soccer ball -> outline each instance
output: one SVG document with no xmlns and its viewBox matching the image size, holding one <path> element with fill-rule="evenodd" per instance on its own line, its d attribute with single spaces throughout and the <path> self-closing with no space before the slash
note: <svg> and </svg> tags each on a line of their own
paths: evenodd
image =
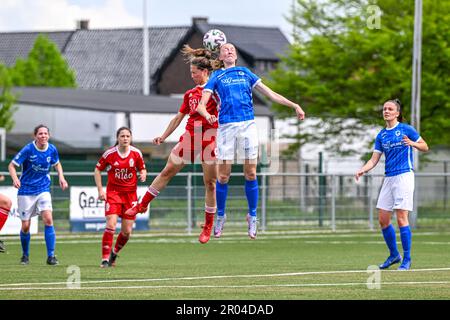
<svg viewBox="0 0 450 320">
<path fill-rule="evenodd" d="M 212 29 L 210 30 L 204 34 L 203 39 L 203 46 L 207 49 L 211 51 L 216 51 L 219 47 L 227 42 L 225 34 L 220 30 L 216 29 Z"/>
</svg>

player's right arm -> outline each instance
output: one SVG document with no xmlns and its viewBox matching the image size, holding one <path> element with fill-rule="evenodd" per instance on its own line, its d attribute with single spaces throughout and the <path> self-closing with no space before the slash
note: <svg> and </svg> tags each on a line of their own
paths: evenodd
<svg viewBox="0 0 450 320">
<path fill-rule="evenodd" d="M 373 153 L 371 159 L 369 159 L 363 167 L 356 172 L 355 177 L 356 181 L 358 181 L 360 177 L 375 167 L 379 161 L 381 157 L 382 153 L 377 151 L 376 151 L 374 152 Z"/>
<path fill-rule="evenodd" d="M 95 168 L 94 173 L 94 177 L 95 183 L 97 187 L 98 193 L 98 199 L 105 201 L 106 199 L 106 194 L 103 188 L 102 183 L 101 172 L 99 169 Z"/>
<path fill-rule="evenodd" d="M 198 105 L 196 110 L 198 114 L 199 114 L 207 120 L 209 124 L 212 124 L 217 121 L 217 119 L 215 115 L 211 115 L 207 110 L 207 104 L 212 95 L 212 92 L 208 90 L 203 90 L 202 95 L 202 97 Z"/>
<path fill-rule="evenodd" d="M 157 145 L 159 145 L 162 143 L 164 143 L 165 139 L 171 135 L 180 124 L 184 118 L 186 114 L 181 112 L 178 112 L 176 116 L 170 121 L 167 127 L 162 136 L 157 137 L 153 139 L 153 143 Z"/>
<path fill-rule="evenodd" d="M 8 170 L 13 182 L 13 186 L 18 189 L 20 188 L 21 184 L 19 179 L 17 175 L 17 170 L 16 172 L 15 164 L 11 161 L 9 165 L 8 166 Z"/>
</svg>

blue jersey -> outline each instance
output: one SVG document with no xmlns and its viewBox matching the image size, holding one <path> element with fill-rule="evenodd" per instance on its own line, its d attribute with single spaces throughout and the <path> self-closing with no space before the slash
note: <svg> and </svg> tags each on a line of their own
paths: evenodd
<svg viewBox="0 0 450 320">
<path fill-rule="evenodd" d="M 254 119 L 254 114 L 252 94 L 252 89 L 261 79 L 245 67 L 230 67 L 232 68 L 223 69 L 215 71 L 205 86 L 204 91 L 216 92 L 220 100 L 219 119 L 219 124 L 223 124 L 233 122 L 240 122 Z"/>
<path fill-rule="evenodd" d="M 385 153 L 385 176 L 393 176 L 408 172 L 413 171 L 413 147 L 405 145 L 402 143 L 403 136 L 407 136 L 412 141 L 417 142 L 420 138 L 420 136 L 412 126 L 402 123 L 398 123 L 395 127 L 382 129 L 377 136 L 375 142 L 374 152 Z"/>
<path fill-rule="evenodd" d="M 18 195 L 38 195 L 43 192 L 50 192 L 50 184 L 51 182 L 49 173 L 52 166 L 56 165 L 59 161 L 59 156 L 56 147 L 49 143 L 45 150 L 39 150 L 33 141 L 22 148 L 22 149 L 14 158 L 12 161 L 16 166 L 22 166 L 22 174 L 20 177 L 21 186 L 18 191 Z"/>
</svg>

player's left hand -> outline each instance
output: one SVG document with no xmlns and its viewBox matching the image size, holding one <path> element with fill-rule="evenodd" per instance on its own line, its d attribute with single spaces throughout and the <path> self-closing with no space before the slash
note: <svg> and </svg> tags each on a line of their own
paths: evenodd
<svg viewBox="0 0 450 320">
<path fill-rule="evenodd" d="M 215 115 L 208 114 L 205 118 L 206 119 L 208 123 L 212 125 L 213 124 L 217 121 L 217 119 Z"/>
<path fill-rule="evenodd" d="M 405 135 L 403 135 L 403 137 L 402 141 L 405 146 L 413 146 L 414 148 L 415 143 L 411 140 Z"/>
<path fill-rule="evenodd" d="M 302 108 L 298 105 L 297 106 L 296 104 L 295 109 L 297 116 L 297 118 L 300 120 L 304 120 L 305 116 L 305 113 Z"/>
<path fill-rule="evenodd" d="M 59 180 L 61 181 L 59 181 L 61 189 L 64 190 L 68 188 L 68 184 L 66 180 L 63 178 L 61 179 Z"/>
<path fill-rule="evenodd" d="M 140 182 L 145 182 L 147 177 L 146 174 L 142 174 L 141 172 L 140 177 Z"/>
</svg>

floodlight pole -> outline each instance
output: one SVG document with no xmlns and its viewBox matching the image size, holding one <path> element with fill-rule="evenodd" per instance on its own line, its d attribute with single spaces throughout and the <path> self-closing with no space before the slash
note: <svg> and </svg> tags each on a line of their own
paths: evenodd
<svg viewBox="0 0 450 320">
<path fill-rule="evenodd" d="M 415 0 L 414 38 L 412 66 L 413 73 L 412 76 L 412 88 L 411 92 L 412 96 L 411 101 L 411 125 L 420 133 L 421 102 L 421 56 L 422 34 L 422 0 Z M 418 198 L 419 194 L 417 191 L 414 200 L 414 206 L 413 213 L 411 217 L 411 223 L 412 227 L 415 227 L 418 214 Z M 417 149 L 413 148 L 414 152 L 414 168 L 416 172 L 419 170 L 419 153 Z M 416 179 L 415 189 L 418 190 L 418 184 Z"/>
<path fill-rule="evenodd" d="M 143 94 L 145 95 L 149 95 L 149 31 L 147 15 L 147 1 L 149 0 L 143 0 Z"/>
</svg>

